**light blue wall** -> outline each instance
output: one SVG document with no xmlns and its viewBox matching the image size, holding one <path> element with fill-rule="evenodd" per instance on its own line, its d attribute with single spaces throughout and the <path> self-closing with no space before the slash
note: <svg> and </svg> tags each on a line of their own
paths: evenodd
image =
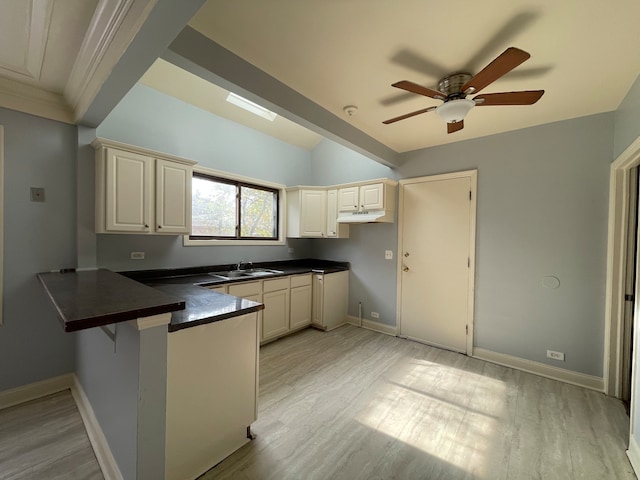
<svg viewBox="0 0 640 480">
<path fill-rule="evenodd" d="M 617 158 L 628 146 L 640 136 L 640 75 L 636 80 L 618 108 L 615 113 L 614 155 L 613 159 Z"/>
<path fill-rule="evenodd" d="M 615 128 L 614 159 L 618 156 L 632 143 L 640 136 L 640 77 L 638 77 L 618 109 L 615 113 Z M 640 395 L 640 375 L 636 371 L 635 378 L 635 385 L 632 386 L 632 396 L 633 408 L 635 412 L 634 423 L 632 430 L 634 439 L 637 445 L 640 445 Z M 637 341 L 634 346 L 632 364 L 635 369 L 640 364 L 640 349 L 637 348 Z M 635 336 L 638 337 L 638 328 L 635 328 Z"/>
<path fill-rule="evenodd" d="M 138 83 L 109 115 L 96 131 L 98 136 L 183 157 L 196 161 L 202 166 L 286 185 L 308 184 L 311 169 L 309 152 L 207 112 Z M 183 247 L 181 236 L 97 235 L 97 251 L 98 265 L 118 271 L 160 268 L 172 268 L 237 262 L 241 260 L 264 261 L 305 257 L 309 255 L 310 242 L 306 240 L 289 240 L 286 246 L 232 247 Z M 130 261 L 130 251 L 145 251 L 145 260 Z M 289 247 L 294 248 L 294 253 L 287 252 Z"/>
<path fill-rule="evenodd" d="M 394 171 L 399 179 L 478 168 L 477 248 L 475 314 L 475 346 L 598 376 L 602 376 L 603 333 L 609 167 L 613 137 L 613 113 L 587 117 L 406 153 L 401 156 L 404 163 Z M 393 225 L 351 225 L 351 238 L 343 240 L 314 240 L 314 253 L 324 258 L 344 259 L 351 262 L 350 315 L 356 315 L 358 302 L 363 301 L 365 318 L 370 318 L 371 310 L 381 312 L 380 322 L 394 325 L 396 316 L 396 280 L 395 261 L 384 261 L 384 249 L 397 250 L 397 223 Z M 313 153 L 312 172 L 329 172 L 318 178 L 332 183 L 351 180 L 359 173 L 349 169 L 347 178 L 341 180 L 335 147 L 322 149 Z M 542 287 L 541 280 L 546 274 L 560 277 L 561 286 L 557 291 Z M 546 359 L 546 349 L 566 352 L 566 362 L 559 364 Z M 361 178 L 370 178 L 371 166 L 364 163 Z"/>
<path fill-rule="evenodd" d="M 0 328 L 0 391 L 74 371 L 74 334 L 64 333 L 56 312 L 36 277 L 37 272 L 76 266 L 76 190 L 75 179 L 76 157 L 76 127 L 4 109 L 0 109 L 0 125 L 4 126 L 5 179 L 4 184 L 4 276 L 3 295 L 4 301 L 3 324 Z M 45 188 L 45 203 L 30 202 L 31 186 Z"/>
</svg>

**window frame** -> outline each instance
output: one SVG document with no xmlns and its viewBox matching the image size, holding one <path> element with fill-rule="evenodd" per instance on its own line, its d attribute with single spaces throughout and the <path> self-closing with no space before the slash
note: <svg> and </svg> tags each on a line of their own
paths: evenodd
<svg viewBox="0 0 640 480">
<path fill-rule="evenodd" d="M 241 237 L 219 237 L 203 236 L 194 238 L 190 235 L 183 235 L 183 246 L 190 246 L 235 245 L 285 245 L 286 241 L 284 228 L 286 212 L 285 208 L 286 202 L 286 186 L 281 184 L 274 183 L 233 174 L 200 166 L 194 167 L 192 177 L 210 178 L 225 183 L 237 186 L 238 188 L 245 187 L 261 189 L 275 193 L 277 197 L 276 226 L 277 234 L 277 238 Z M 240 201 L 237 197 L 237 206 L 238 220 L 241 222 Z"/>
</svg>

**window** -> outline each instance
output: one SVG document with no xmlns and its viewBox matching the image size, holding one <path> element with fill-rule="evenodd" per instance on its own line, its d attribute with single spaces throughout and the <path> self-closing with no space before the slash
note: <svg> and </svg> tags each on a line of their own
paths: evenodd
<svg viewBox="0 0 640 480">
<path fill-rule="evenodd" d="M 197 172 L 193 174 L 192 187 L 192 232 L 188 240 L 238 240 L 269 241 L 279 240 L 279 217 L 280 193 L 278 189 L 237 180 Z"/>
</svg>

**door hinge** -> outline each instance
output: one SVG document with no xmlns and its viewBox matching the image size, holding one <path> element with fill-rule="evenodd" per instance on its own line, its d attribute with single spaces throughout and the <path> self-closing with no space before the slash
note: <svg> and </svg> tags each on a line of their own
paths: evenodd
<svg viewBox="0 0 640 480">
<path fill-rule="evenodd" d="M 625 298 L 624 296 L 625 301 L 629 301 L 633 302 L 635 301 L 635 297 L 634 294 L 625 294 Z"/>
<path fill-rule="evenodd" d="M 472 192 L 470 189 L 469 194 L 469 199 L 471 202 L 472 198 Z"/>
<path fill-rule="evenodd" d="M 465 326 L 466 335 L 468 335 L 468 325 Z"/>
<path fill-rule="evenodd" d="M 468 268 L 470 268 L 470 257 L 468 257 Z"/>
</svg>

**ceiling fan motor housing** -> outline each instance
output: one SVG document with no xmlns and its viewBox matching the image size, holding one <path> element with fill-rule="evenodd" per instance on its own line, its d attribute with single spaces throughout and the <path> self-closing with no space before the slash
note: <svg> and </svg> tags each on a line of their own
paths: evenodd
<svg viewBox="0 0 640 480">
<path fill-rule="evenodd" d="M 441 79 L 438 84 L 438 91 L 447 94 L 446 101 L 461 98 L 465 98 L 466 94 L 462 91 L 462 87 L 472 78 L 472 75 L 467 73 L 457 73 L 455 74 L 449 75 Z"/>
</svg>

